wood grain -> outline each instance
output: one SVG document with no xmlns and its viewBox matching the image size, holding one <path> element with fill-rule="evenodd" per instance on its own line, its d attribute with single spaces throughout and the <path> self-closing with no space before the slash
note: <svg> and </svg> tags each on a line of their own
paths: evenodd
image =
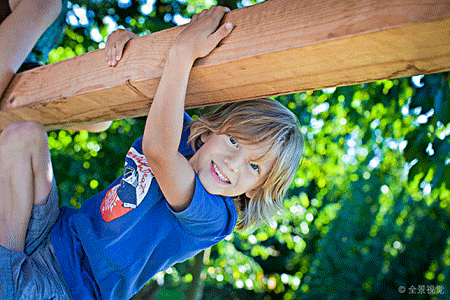
<svg viewBox="0 0 450 300">
<path fill-rule="evenodd" d="M 228 13 L 224 19 L 236 25 L 234 31 L 207 57 L 197 61 L 191 73 L 186 100 L 186 107 L 194 107 L 325 88 L 421 74 L 434 73 L 450 70 L 450 0 L 363 0 L 359 1 L 293 0 L 272 0 Z M 106 66 L 104 51 L 98 50 L 67 60 L 35 69 L 16 75 L 0 102 L 0 129 L 16 120 L 39 120 L 49 129 L 54 129 L 81 124 L 146 115 L 157 87 L 169 48 L 183 27 L 176 27 L 133 40 L 129 44 L 122 59 L 116 68 Z"/>
</svg>

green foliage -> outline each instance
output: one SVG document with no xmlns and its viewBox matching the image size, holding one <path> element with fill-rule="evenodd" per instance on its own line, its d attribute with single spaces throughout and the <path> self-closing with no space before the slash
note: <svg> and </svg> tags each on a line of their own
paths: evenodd
<svg viewBox="0 0 450 300">
<path fill-rule="evenodd" d="M 352 86 L 281 96 L 276 98 L 298 116 L 305 139 L 304 158 L 285 202 L 285 211 L 275 218 L 274 223 L 252 232 L 236 232 L 207 252 L 158 274 L 136 298 L 175 299 L 189 299 L 193 289 L 201 290 L 204 299 L 383 299 L 447 299 L 449 294 L 450 246 L 449 232 L 450 216 L 450 106 L 448 73 L 424 76 L 420 87 L 409 78 L 388 80 Z M 94 134 L 85 132 L 57 131 L 49 133 L 49 142 L 62 204 L 78 207 L 91 196 L 107 187 L 123 170 L 123 158 L 131 144 L 142 134 L 145 118 L 117 121 L 104 133 Z M 149 16 L 143 15 L 140 9 L 145 2 L 131 1 L 128 7 L 111 0 L 80 0 L 72 2 L 71 11 L 78 5 L 88 8 L 86 25 L 67 26 L 62 44 L 50 53 L 49 61 L 53 62 L 97 49 L 104 43 L 109 29 L 108 16 L 136 33 L 145 34 L 173 26 L 176 14 L 187 17 L 213 4 L 228 4 L 232 9 L 261 1 L 244 1 L 156 0 Z M 90 34 L 96 27 L 101 37 L 95 41 Z M 399 287 L 405 287 L 405 293 L 399 293 Z"/>
<path fill-rule="evenodd" d="M 184 300 L 185 298 L 184 294 L 176 290 L 173 290 L 165 289 L 161 291 L 156 295 L 156 300 Z"/>
<path fill-rule="evenodd" d="M 89 133 L 85 131 L 76 132 L 72 131 L 54 131 L 49 133 L 49 147 L 51 151 L 55 176 L 57 180 L 60 194 L 60 205 L 70 205 L 79 208 L 84 201 L 104 189 L 118 177 L 123 173 L 124 157 L 133 141 L 143 133 L 144 125 L 144 120 L 138 120 L 130 119 L 126 120 L 115 121 L 106 132 L 98 133 Z"/>
</svg>

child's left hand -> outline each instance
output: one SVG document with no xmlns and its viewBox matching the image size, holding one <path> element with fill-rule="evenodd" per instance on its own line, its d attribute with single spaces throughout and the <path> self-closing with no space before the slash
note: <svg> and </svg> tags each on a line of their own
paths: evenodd
<svg viewBox="0 0 450 300">
<path fill-rule="evenodd" d="M 106 60 L 110 67 L 114 67 L 118 62 L 122 58 L 123 50 L 128 41 L 135 38 L 139 37 L 138 35 L 128 30 L 118 29 L 110 34 L 107 39 L 105 48 Z"/>
</svg>

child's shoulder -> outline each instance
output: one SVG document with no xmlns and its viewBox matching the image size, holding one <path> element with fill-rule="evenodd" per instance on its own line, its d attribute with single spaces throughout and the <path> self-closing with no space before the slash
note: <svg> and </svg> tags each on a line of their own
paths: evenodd
<svg viewBox="0 0 450 300">
<path fill-rule="evenodd" d="M 184 116 L 183 129 L 179 147 L 179 152 L 185 156 L 191 156 L 195 153 L 189 144 L 188 141 L 190 134 L 190 126 L 192 119 L 185 111 Z M 143 138 L 143 136 L 140 136 L 132 145 L 129 151 L 133 149 L 137 150 L 139 153 L 143 154 L 142 144 Z"/>
</svg>

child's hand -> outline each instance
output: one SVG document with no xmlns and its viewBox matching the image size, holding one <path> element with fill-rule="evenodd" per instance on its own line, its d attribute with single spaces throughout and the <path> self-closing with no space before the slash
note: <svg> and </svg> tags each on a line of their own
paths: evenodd
<svg viewBox="0 0 450 300">
<path fill-rule="evenodd" d="M 109 66 L 115 66 L 122 57 L 123 50 L 128 41 L 135 38 L 140 37 L 129 30 L 119 29 L 110 34 L 107 39 L 105 48 L 106 60 Z"/>
<path fill-rule="evenodd" d="M 231 23 L 227 23 L 218 28 L 220 22 L 226 12 L 229 12 L 229 8 L 218 6 L 208 10 L 204 10 L 199 14 L 193 16 L 190 22 L 184 30 L 180 33 L 171 49 L 171 52 L 175 52 L 177 56 L 194 62 L 195 59 L 203 57 L 207 55 L 217 46 L 219 42 L 231 33 L 233 26 Z"/>
</svg>

